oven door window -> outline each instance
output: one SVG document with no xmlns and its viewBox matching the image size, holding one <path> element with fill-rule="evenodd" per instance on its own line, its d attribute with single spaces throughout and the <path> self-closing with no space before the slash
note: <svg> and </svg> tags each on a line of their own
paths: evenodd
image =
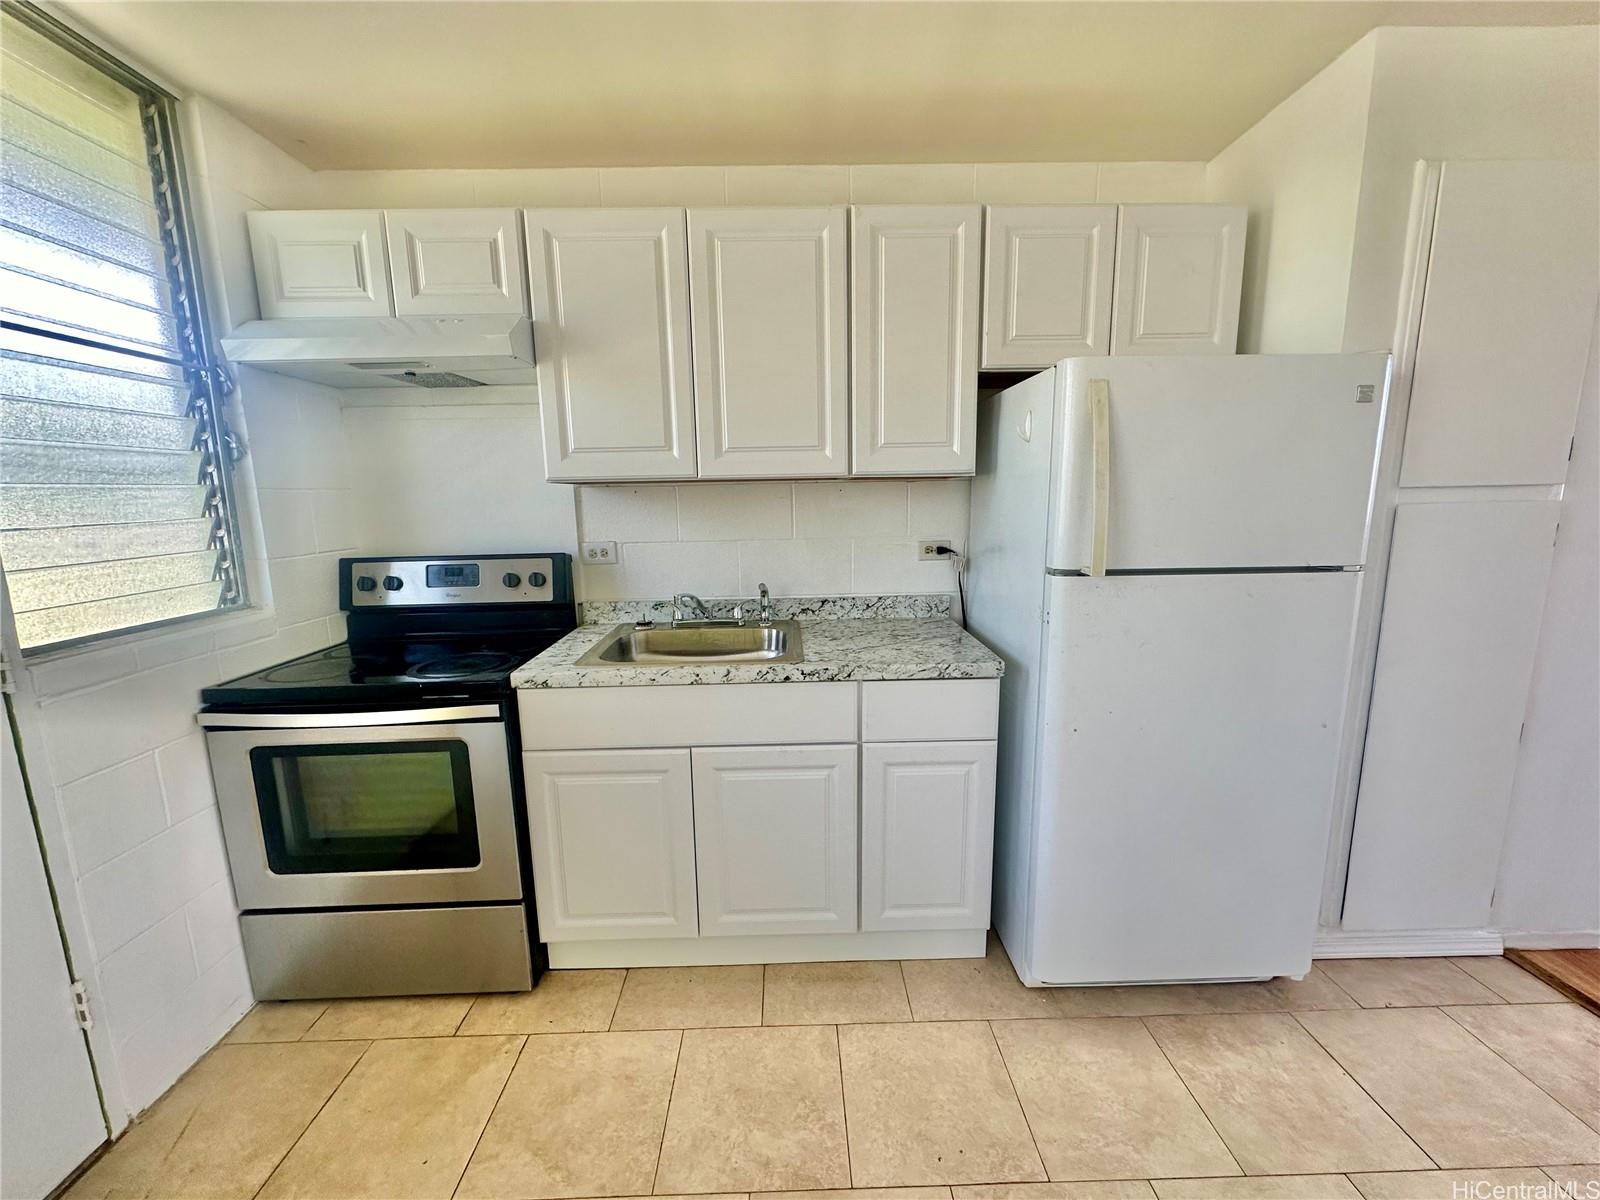
<svg viewBox="0 0 1600 1200">
<path fill-rule="evenodd" d="M 459 739 L 335 745 L 255 747 L 250 752 L 268 864 L 275 874 L 339 873 L 472 868 L 480 863 L 468 749 Z"/>
</svg>

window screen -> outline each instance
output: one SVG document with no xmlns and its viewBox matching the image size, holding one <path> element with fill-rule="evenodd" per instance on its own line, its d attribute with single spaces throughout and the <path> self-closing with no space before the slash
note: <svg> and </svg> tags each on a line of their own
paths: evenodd
<svg viewBox="0 0 1600 1200">
<path fill-rule="evenodd" d="M 61 645 L 237 606 L 245 600 L 236 562 L 223 427 L 218 412 L 225 379 L 213 366 L 192 255 L 171 98 L 28 5 L 7 4 L 0 11 L 0 394 L 0 556 L 23 649 Z"/>
</svg>

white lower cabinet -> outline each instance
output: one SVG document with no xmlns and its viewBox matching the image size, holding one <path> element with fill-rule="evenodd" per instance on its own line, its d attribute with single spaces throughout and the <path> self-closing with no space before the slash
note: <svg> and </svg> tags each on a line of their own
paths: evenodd
<svg viewBox="0 0 1600 1200">
<path fill-rule="evenodd" d="M 851 932 L 857 925 L 857 747 L 853 745 L 694 749 L 693 754 L 695 840 L 701 935 Z"/>
<path fill-rule="evenodd" d="M 691 937 L 696 935 L 695 850 L 690 751 L 683 749 L 534 752 L 523 754 L 539 930 L 542 941 Z"/>
<path fill-rule="evenodd" d="M 861 926 L 863 930 L 926 929 L 986 929 L 989 921 L 996 761 L 996 742 L 973 742 L 868 744 L 862 747 Z"/>
</svg>

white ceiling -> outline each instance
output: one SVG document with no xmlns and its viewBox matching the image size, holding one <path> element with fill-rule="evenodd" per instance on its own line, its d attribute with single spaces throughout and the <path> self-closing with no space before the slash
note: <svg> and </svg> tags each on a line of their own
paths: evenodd
<svg viewBox="0 0 1600 1200">
<path fill-rule="evenodd" d="M 293 155 L 315 168 L 462 168 L 605 165 L 1208 159 L 1369 29 L 1380 24 L 1575 24 L 1595 21 L 1600 7 L 1590 2 L 1176 2 L 777 2 L 412 0 L 62 0 L 69 17 L 181 86 L 210 96 Z"/>
</svg>

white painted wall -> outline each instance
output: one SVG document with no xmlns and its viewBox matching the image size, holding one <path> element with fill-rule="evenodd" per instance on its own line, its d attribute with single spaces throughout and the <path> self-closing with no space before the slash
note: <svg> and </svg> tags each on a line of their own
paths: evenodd
<svg viewBox="0 0 1600 1200">
<path fill-rule="evenodd" d="M 1600 946 L 1600 698 L 1600 448 L 1600 334 L 1598 330 L 1591 350 L 1564 499 L 1494 905 L 1493 919 L 1509 945 Z"/>
<path fill-rule="evenodd" d="M 1220 153 L 1207 167 L 1207 199 L 1247 205 L 1250 212 L 1238 348 L 1244 353 L 1309 353 L 1337 351 L 1342 344 L 1377 40 L 1371 35 L 1363 38 Z"/>
<path fill-rule="evenodd" d="M 89 945 L 75 947 L 97 1022 L 96 1053 L 115 1128 L 153 1101 L 252 1004 L 203 739 L 194 723 L 200 687 L 342 638 L 329 559 L 351 541 L 338 393 L 245 370 L 241 374 L 232 419 L 252 450 L 237 474 L 255 611 L 196 622 L 175 632 L 126 638 L 91 649 L 29 661 L 22 715 L 28 727 L 30 777 L 42 803 L 50 805 L 51 860 L 57 889 L 72 892 L 66 905 L 81 911 Z M 306 203 L 296 190 L 311 174 L 219 109 L 201 101 L 185 107 L 186 146 L 213 308 L 224 323 L 255 315 L 242 213 L 253 208 Z"/>
</svg>

